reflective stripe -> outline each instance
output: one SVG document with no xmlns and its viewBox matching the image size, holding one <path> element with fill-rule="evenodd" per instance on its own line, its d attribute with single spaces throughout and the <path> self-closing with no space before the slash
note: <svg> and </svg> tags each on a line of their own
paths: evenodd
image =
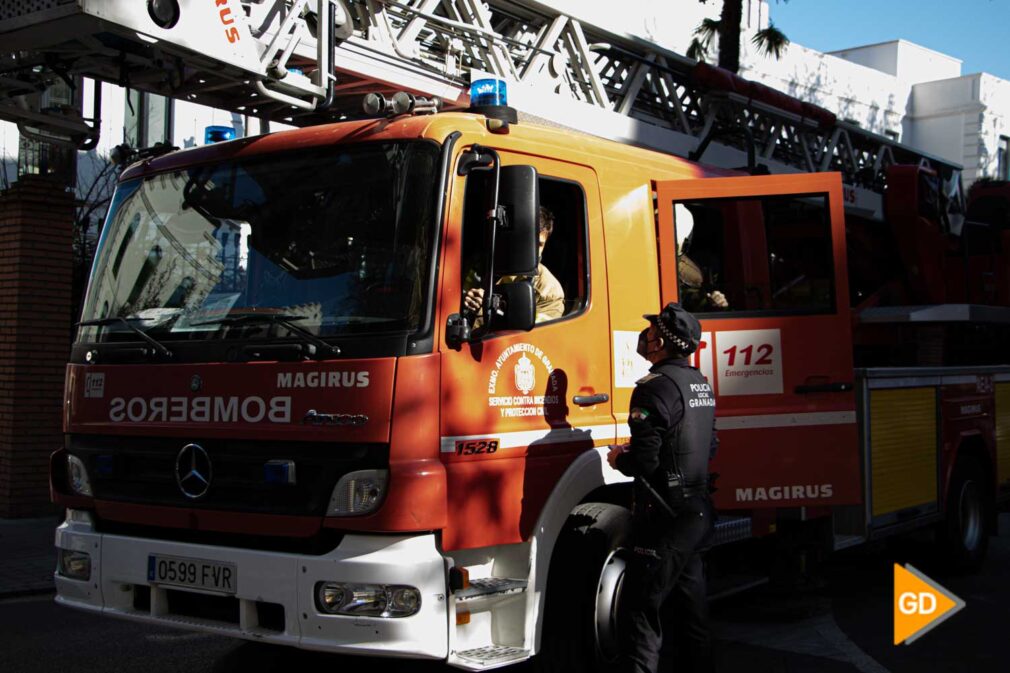
<svg viewBox="0 0 1010 673">
<path fill-rule="evenodd" d="M 500 449 L 525 447 L 538 441 L 545 440 L 552 444 L 584 441 L 586 431 L 594 443 L 626 441 L 630 438 L 630 428 L 626 422 L 615 425 L 605 425 L 580 427 L 568 426 L 551 430 L 537 430 L 501 433 L 489 432 L 476 435 L 441 437 L 441 453 L 454 453 L 456 441 L 493 438 L 500 440 Z M 716 428 L 721 431 L 764 428 L 778 428 L 829 425 L 845 425 L 857 423 L 855 411 L 837 412 L 819 412 L 720 417 L 716 419 Z"/>
<path fill-rule="evenodd" d="M 498 439 L 500 443 L 498 447 L 504 449 L 525 447 L 540 441 L 544 443 L 556 444 L 583 441 L 587 440 L 586 433 L 594 443 L 604 441 L 611 442 L 615 441 L 615 425 L 604 425 L 579 427 L 571 426 L 566 426 L 550 429 L 543 429 L 527 431 L 507 432 L 503 433 L 491 431 L 481 434 L 462 436 L 441 437 L 441 453 L 454 453 L 456 442 L 460 441 L 490 439 Z"/>
<path fill-rule="evenodd" d="M 817 412 L 790 414 L 773 414 L 761 415 L 716 417 L 716 429 L 722 431 L 743 429 L 833 425 L 855 424 L 856 420 L 856 412 Z M 618 439 L 625 440 L 630 439 L 630 427 L 626 424 L 618 426 Z"/>
<path fill-rule="evenodd" d="M 953 385 L 977 385 L 980 376 L 988 376 L 985 374 L 973 375 L 952 375 L 917 377 L 878 378 L 870 379 L 868 385 L 869 389 L 884 389 L 930 387 Z M 1000 375 L 996 375 L 993 380 L 998 381 L 1004 380 Z"/>
<path fill-rule="evenodd" d="M 856 415 L 854 411 L 844 411 L 840 412 L 820 412 L 742 416 L 718 417 L 716 423 L 717 430 L 727 430 L 788 427 L 830 425 L 844 425 L 856 423 Z"/>
</svg>

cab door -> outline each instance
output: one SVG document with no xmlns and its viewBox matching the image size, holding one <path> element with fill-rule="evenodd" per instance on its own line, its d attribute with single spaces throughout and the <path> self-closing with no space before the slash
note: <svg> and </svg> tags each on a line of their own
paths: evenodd
<svg viewBox="0 0 1010 673">
<path fill-rule="evenodd" d="M 847 504 L 860 502 L 860 474 L 844 220 L 840 177 L 837 173 L 666 181 L 657 183 L 662 302 L 678 301 L 700 318 L 704 337 L 694 361 L 716 389 L 720 447 L 712 470 L 720 474 L 716 503 L 720 509 Z"/>
<path fill-rule="evenodd" d="M 540 260 L 561 285 L 565 293 L 563 315 L 537 324 L 528 332 L 494 332 L 455 348 L 444 342 L 440 345 L 442 366 L 441 449 L 447 472 L 450 520 L 442 541 L 446 550 L 517 542 L 528 539 L 547 499 L 563 473 L 579 454 L 614 441 L 609 326 L 600 200 L 595 172 L 588 168 L 498 149 L 502 165 L 531 164 L 537 169 L 541 204 L 549 209 L 555 223 Z M 444 326 L 450 314 L 461 312 L 461 297 L 473 275 L 469 266 L 475 256 L 472 234 L 486 211 L 474 206 L 474 194 L 467 191 L 472 177 L 457 177 L 449 207 L 450 234 L 446 238 L 440 321 Z"/>
</svg>

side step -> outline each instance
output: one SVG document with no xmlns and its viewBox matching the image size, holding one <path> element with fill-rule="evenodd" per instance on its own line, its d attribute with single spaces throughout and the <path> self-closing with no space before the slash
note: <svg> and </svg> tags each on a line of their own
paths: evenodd
<svg viewBox="0 0 1010 673">
<path fill-rule="evenodd" d="M 862 544 L 866 538 L 862 535 L 850 535 L 834 534 L 834 551 L 837 551 Z"/>
<path fill-rule="evenodd" d="M 715 529 L 711 544 L 712 547 L 747 539 L 752 536 L 752 522 L 750 517 L 719 515 L 715 525 Z"/>
<path fill-rule="evenodd" d="M 525 592 L 528 582 L 524 580 L 492 577 L 470 580 L 469 586 L 454 593 L 457 604 L 471 603 L 480 600 L 497 599 Z"/>
<path fill-rule="evenodd" d="M 456 619 L 454 651 L 450 653 L 447 663 L 453 667 L 471 671 L 482 671 L 507 666 L 530 658 L 532 652 L 526 649 L 521 626 L 526 618 L 528 595 L 528 580 L 499 577 L 484 577 L 467 580 L 465 576 L 454 578 L 466 587 L 454 589 L 452 596 Z"/>
<path fill-rule="evenodd" d="M 488 668 L 528 659 L 530 655 L 529 650 L 506 646 L 496 645 L 482 647 L 463 651 L 455 653 L 457 657 L 479 667 L 484 667 Z"/>
<path fill-rule="evenodd" d="M 769 583 L 769 578 L 764 575 L 752 573 L 738 573 L 729 575 L 713 577 L 709 582 L 707 588 L 709 601 L 717 601 Z"/>
</svg>

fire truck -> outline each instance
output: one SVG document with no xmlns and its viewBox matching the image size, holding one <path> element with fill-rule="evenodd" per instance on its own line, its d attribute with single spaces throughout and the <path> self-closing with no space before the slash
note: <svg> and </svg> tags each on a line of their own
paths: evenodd
<svg viewBox="0 0 1010 673">
<path fill-rule="evenodd" d="M 181 151 L 148 151 L 123 172 L 103 230 L 66 379 L 63 445 L 50 461 L 53 500 L 68 509 L 58 534 L 57 602 L 92 613 L 322 651 L 441 660 L 464 670 L 485 670 L 532 658 L 546 670 L 602 670 L 616 656 L 616 607 L 624 571 L 631 485 L 606 462 L 607 445 L 627 440 L 629 395 L 646 366 L 634 350 L 643 315 L 676 300 L 700 316 L 705 334 L 694 358 L 719 398 L 715 547 L 785 537 L 829 552 L 913 529 L 933 528 L 948 560 L 965 569 L 982 562 L 997 511 L 1010 498 L 1010 367 L 1004 354 L 1010 301 L 1005 220 L 967 218 L 957 167 L 839 121 L 827 111 L 564 15 L 544 3 L 104 2 L 78 0 L 7 10 L 0 32 L 19 53 L 6 63 L 11 104 L 1 112 L 37 134 L 72 143 L 92 142 L 96 126 L 65 111 L 31 110 L 31 90 L 56 73 L 132 83 L 286 121 L 304 128 Z M 565 296 L 557 315 L 537 315 L 534 279 L 544 267 L 556 278 Z M 543 103 L 523 93 L 532 72 L 557 96 Z M 465 311 L 462 296 L 472 287 L 486 290 L 480 313 Z M 545 208 L 554 229 L 539 255 L 536 227 Z M 458 68 L 468 64 L 479 71 L 467 93 Z"/>
</svg>

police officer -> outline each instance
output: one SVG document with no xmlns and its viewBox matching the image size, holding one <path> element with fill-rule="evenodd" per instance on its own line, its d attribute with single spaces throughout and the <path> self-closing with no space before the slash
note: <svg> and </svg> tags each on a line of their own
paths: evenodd
<svg viewBox="0 0 1010 673">
<path fill-rule="evenodd" d="M 631 443 L 613 447 L 607 457 L 612 466 L 635 479 L 635 504 L 631 537 L 632 557 L 623 585 L 621 629 L 623 650 L 621 670 L 630 673 L 654 673 L 658 667 L 662 633 L 659 614 L 669 600 L 684 626 L 676 635 L 684 646 L 678 654 L 677 671 L 713 671 L 704 576 L 698 549 L 712 532 L 714 513 L 708 490 L 708 462 L 716 450 L 714 393 L 703 375 L 689 364 L 688 356 L 697 349 L 702 334 L 698 321 L 677 303 L 669 303 L 658 315 L 644 315 L 650 324 L 639 336 L 638 352 L 653 364 L 648 375 L 638 381 L 631 397 L 629 420 Z"/>
</svg>

